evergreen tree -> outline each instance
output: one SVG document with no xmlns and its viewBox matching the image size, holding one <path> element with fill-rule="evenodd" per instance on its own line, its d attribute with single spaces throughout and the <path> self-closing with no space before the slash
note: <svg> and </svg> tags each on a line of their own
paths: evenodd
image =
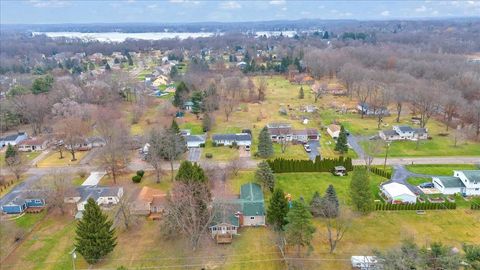
<svg viewBox="0 0 480 270">
<path fill-rule="evenodd" d="M 182 161 L 179 168 L 176 177 L 175 175 L 175 180 L 180 181 L 187 183 L 194 182 L 198 182 L 205 183 L 207 180 L 207 178 L 204 171 L 197 163 L 193 163 L 189 161 Z"/>
<path fill-rule="evenodd" d="M 202 128 L 204 132 L 206 132 L 210 131 L 212 124 L 211 116 L 208 114 L 204 114 L 202 121 Z"/>
<path fill-rule="evenodd" d="M 345 129 L 342 124 L 341 129 L 339 135 L 339 136 L 336 143 L 335 150 L 336 151 L 341 152 L 339 153 L 344 154 L 348 152 L 347 138 L 347 134 Z"/>
<path fill-rule="evenodd" d="M 202 110 L 202 106 L 201 108 L 203 98 L 203 94 L 202 93 L 197 91 L 198 92 L 194 92 L 191 99 L 193 103 L 192 109 L 192 113 L 196 115 L 196 116 L 198 120 L 198 115 Z"/>
<path fill-rule="evenodd" d="M 333 185 L 330 184 L 327 189 L 323 201 L 323 216 L 327 218 L 334 218 L 338 216 L 339 212 L 339 203 L 337 195 Z"/>
<path fill-rule="evenodd" d="M 16 157 L 17 153 L 16 149 L 10 144 L 9 143 L 6 151 L 5 154 L 5 160 L 9 159 L 10 158 Z"/>
<path fill-rule="evenodd" d="M 174 134 L 178 134 L 180 133 L 180 129 L 176 121 L 174 120 L 176 119 L 173 119 L 171 124 L 170 129 Z"/>
<path fill-rule="evenodd" d="M 94 264 L 100 260 L 103 257 L 113 251 L 116 245 L 115 229 L 112 228 L 113 222 L 109 220 L 107 215 L 102 212 L 100 208 L 92 198 L 89 198 L 85 206 L 85 210 L 83 213 L 83 218 L 77 223 L 75 245 L 76 249 L 85 259 L 90 264 Z"/>
<path fill-rule="evenodd" d="M 318 217 L 322 215 L 323 198 L 321 197 L 319 192 L 317 191 L 316 191 L 313 196 L 311 201 L 310 202 L 310 211 L 314 217 Z"/>
<path fill-rule="evenodd" d="M 303 87 L 300 87 L 299 94 L 299 99 L 304 99 L 304 91 Z"/>
<path fill-rule="evenodd" d="M 276 188 L 272 194 L 267 212 L 267 220 L 269 224 L 271 224 L 276 231 L 281 231 L 286 223 L 286 216 L 288 212 L 289 208 L 288 202 L 282 189 Z"/>
<path fill-rule="evenodd" d="M 274 151 L 273 146 L 269 132 L 267 127 L 264 127 L 261 131 L 259 135 L 258 151 L 258 155 L 263 158 L 267 158 L 273 155 Z"/>
<path fill-rule="evenodd" d="M 178 68 L 175 66 L 174 65 L 171 69 L 170 73 L 170 77 L 173 78 L 175 78 L 178 74 Z"/>
<path fill-rule="evenodd" d="M 185 83 L 183 82 L 184 81 L 180 82 L 176 88 L 176 90 L 174 96 L 173 105 L 178 108 L 184 107 L 183 106 L 184 104 L 187 99 L 189 94 L 189 90 Z"/>
<path fill-rule="evenodd" d="M 287 242 L 292 245 L 297 246 L 297 256 L 300 256 L 300 252 L 302 247 L 307 247 L 311 250 L 311 242 L 315 231 L 315 227 L 312 222 L 312 216 L 307 207 L 304 203 L 298 201 L 294 201 L 287 215 L 286 220 L 288 222 L 284 227 Z"/>
<path fill-rule="evenodd" d="M 272 170 L 269 165 L 267 161 L 263 161 L 258 164 L 258 167 L 255 173 L 255 179 L 263 185 L 264 189 L 267 188 L 271 191 L 275 190 L 274 189 L 275 181 L 275 177 Z"/>
<path fill-rule="evenodd" d="M 329 39 L 329 35 L 328 31 L 325 31 L 322 38 L 325 39 Z"/>
<path fill-rule="evenodd" d="M 360 212 L 365 214 L 370 212 L 372 209 L 373 201 L 373 197 L 370 189 L 370 185 L 368 171 L 364 168 L 356 168 L 353 172 L 352 178 L 350 184 L 350 192 L 351 200 L 353 204 L 355 209 Z"/>
<path fill-rule="evenodd" d="M 105 69 L 106 71 L 110 71 L 111 69 L 110 65 L 107 63 L 106 62 Z"/>
</svg>

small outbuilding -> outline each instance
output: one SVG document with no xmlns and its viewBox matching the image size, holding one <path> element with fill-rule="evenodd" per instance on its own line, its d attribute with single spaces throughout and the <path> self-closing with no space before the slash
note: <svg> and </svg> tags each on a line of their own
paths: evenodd
<svg viewBox="0 0 480 270">
<path fill-rule="evenodd" d="M 347 171 L 345 167 L 343 166 L 335 166 L 333 170 L 333 174 L 337 176 L 343 176 L 347 175 Z"/>
<path fill-rule="evenodd" d="M 381 188 L 381 190 L 387 199 L 389 203 L 395 203 L 393 204 L 404 203 L 416 203 L 417 196 L 409 189 L 406 185 L 395 182 L 390 182 L 392 183 L 384 184 Z"/>
<path fill-rule="evenodd" d="M 351 256 L 351 261 L 352 267 L 353 269 L 366 270 L 376 269 L 377 259 L 375 256 Z"/>
<path fill-rule="evenodd" d="M 327 127 L 327 132 L 334 140 L 338 139 L 340 133 L 341 127 L 340 125 L 332 124 Z"/>
</svg>

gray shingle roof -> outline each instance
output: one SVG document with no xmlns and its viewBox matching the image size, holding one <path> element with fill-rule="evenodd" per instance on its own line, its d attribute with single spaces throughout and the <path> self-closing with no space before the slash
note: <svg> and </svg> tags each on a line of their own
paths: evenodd
<svg viewBox="0 0 480 270">
<path fill-rule="evenodd" d="M 112 197 L 117 196 L 119 191 L 120 187 L 116 187 L 94 186 L 82 186 L 77 188 L 77 192 L 79 193 L 80 197 L 80 201 L 84 201 L 88 199 L 88 198 L 92 198 L 96 200 L 101 197 Z"/>
<path fill-rule="evenodd" d="M 213 134 L 212 136 L 212 140 L 215 141 L 251 141 L 251 135 L 247 133 L 241 133 L 237 134 Z"/>
<path fill-rule="evenodd" d="M 405 133 L 408 132 L 414 132 L 414 129 L 409 126 L 398 126 L 398 129 L 403 132 Z"/>
<path fill-rule="evenodd" d="M 204 135 L 189 135 L 185 136 L 186 141 L 189 142 L 205 142 L 205 140 L 206 136 Z"/>
<path fill-rule="evenodd" d="M 446 176 L 439 176 L 435 177 L 438 178 L 443 186 L 446 188 L 460 188 L 465 187 L 465 186 L 462 181 L 458 177 Z"/>
<path fill-rule="evenodd" d="M 468 181 L 475 182 L 480 182 L 480 170 L 464 170 L 460 172 L 463 172 L 465 176 L 470 180 Z"/>
</svg>

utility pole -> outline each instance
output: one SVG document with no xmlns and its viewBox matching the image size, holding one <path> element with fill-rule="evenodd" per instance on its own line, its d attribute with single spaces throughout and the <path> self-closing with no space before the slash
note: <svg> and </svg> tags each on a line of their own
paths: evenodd
<svg viewBox="0 0 480 270">
<path fill-rule="evenodd" d="M 75 254 L 76 248 L 74 248 L 70 253 L 70 254 L 72 257 L 72 262 L 73 268 L 71 269 L 76 270 L 75 260 L 76 258 L 76 252 Z"/>
<path fill-rule="evenodd" d="M 384 165 L 383 169 L 384 171 L 386 170 L 386 166 L 388 154 L 388 151 L 391 143 L 390 141 L 386 141 L 386 150 L 385 154 Z"/>
</svg>

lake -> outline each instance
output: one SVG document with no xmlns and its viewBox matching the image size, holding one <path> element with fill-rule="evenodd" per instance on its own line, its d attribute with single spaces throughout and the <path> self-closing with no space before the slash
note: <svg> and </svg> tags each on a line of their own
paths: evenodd
<svg viewBox="0 0 480 270">
<path fill-rule="evenodd" d="M 129 38 L 133 39 L 150 40 L 175 39 L 173 38 L 185 39 L 189 38 L 210 37 L 215 35 L 215 33 L 209 32 L 155 32 L 135 33 L 113 32 L 85 33 L 83 32 L 33 32 L 32 35 L 39 35 L 43 34 L 49 37 L 54 38 L 64 37 L 71 38 L 79 38 L 87 40 L 97 40 L 103 42 L 122 42 Z"/>
</svg>

